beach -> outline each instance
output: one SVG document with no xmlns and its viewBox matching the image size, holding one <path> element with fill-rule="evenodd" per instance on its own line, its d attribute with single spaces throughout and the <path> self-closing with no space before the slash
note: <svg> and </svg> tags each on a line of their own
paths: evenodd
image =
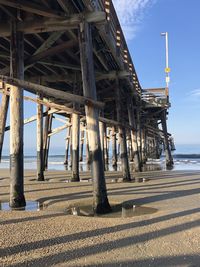
<svg viewBox="0 0 200 267">
<path fill-rule="evenodd" d="M 132 216 L 123 217 L 120 212 L 111 215 L 94 217 L 86 216 L 77 216 L 69 214 L 69 210 L 74 207 L 82 207 L 92 203 L 92 186 L 90 172 L 81 172 L 82 183 L 72 183 L 68 181 L 70 177 L 70 171 L 46 171 L 45 176 L 46 182 L 36 182 L 35 170 L 25 170 L 25 195 L 27 201 L 39 201 L 43 209 L 39 210 L 19 211 L 1 211 L 0 226 L 1 257 L 0 266 L 199 266 L 200 258 L 200 227 L 199 212 L 200 191 L 199 187 L 200 179 L 200 171 L 155 171 L 136 174 L 132 173 L 132 177 L 139 177 L 141 182 L 121 183 L 121 172 L 106 172 L 106 177 L 109 201 L 113 208 L 116 204 L 129 203 L 140 212 L 133 212 Z M 9 175 L 8 170 L 2 169 L 0 175 L 0 183 L 1 191 L 0 195 L 1 203 L 9 200 Z"/>
</svg>

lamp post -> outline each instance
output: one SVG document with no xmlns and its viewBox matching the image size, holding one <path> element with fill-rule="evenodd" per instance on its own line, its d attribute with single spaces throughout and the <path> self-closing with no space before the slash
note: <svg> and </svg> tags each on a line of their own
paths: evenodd
<svg viewBox="0 0 200 267">
<path fill-rule="evenodd" d="M 162 36 L 165 36 L 166 48 L 166 66 L 165 70 L 166 76 L 166 87 L 169 88 L 169 84 L 170 80 L 169 74 L 170 70 L 169 65 L 169 52 L 168 37 L 168 32 L 161 33 Z"/>
</svg>

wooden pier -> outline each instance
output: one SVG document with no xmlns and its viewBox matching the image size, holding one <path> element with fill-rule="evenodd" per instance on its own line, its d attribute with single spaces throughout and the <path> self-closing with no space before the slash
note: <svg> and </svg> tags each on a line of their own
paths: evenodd
<svg viewBox="0 0 200 267">
<path fill-rule="evenodd" d="M 68 158 L 70 152 L 72 168 L 71 181 L 79 182 L 79 160 L 83 161 L 83 146 L 85 141 L 87 160 L 91 167 L 93 186 L 93 205 L 97 213 L 105 213 L 111 210 L 107 194 L 104 172 L 106 163 L 110 160 L 115 168 L 117 164 L 117 151 L 120 155 L 124 183 L 135 180 L 130 174 L 129 162 L 133 160 L 136 172 L 141 172 L 148 158 L 159 158 L 161 145 L 164 144 L 167 166 L 171 167 L 173 163 L 169 139 L 171 135 L 167 131 L 167 117 L 169 104 L 168 88 L 143 89 L 141 86 L 118 19 L 111 0 L 51 0 L 0 0 L 0 92 L 2 93 L 0 111 L 0 159 L 5 131 L 10 131 L 10 206 L 16 208 L 24 206 L 25 202 L 23 174 L 23 130 L 24 124 L 37 120 L 37 181 L 44 181 L 44 171 L 48 164 L 48 154 L 51 136 L 63 130 L 67 130 L 66 140 L 63 140 L 63 151 L 66 150 L 65 164 L 70 164 Z M 23 109 L 23 101 L 33 101 L 37 107 L 37 115 L 26 119 Z M 64 125 L 56 129 L 52 129 L 53 114 L 58 114 Z M 23 90 L 36 94 L 35 98 L 24 96 Z M 6 126 L 8 107 L 10 111 L 10 125 Z M 108 148 L 112 146 L 112 159 L 109 158 Z"/>
</svg>

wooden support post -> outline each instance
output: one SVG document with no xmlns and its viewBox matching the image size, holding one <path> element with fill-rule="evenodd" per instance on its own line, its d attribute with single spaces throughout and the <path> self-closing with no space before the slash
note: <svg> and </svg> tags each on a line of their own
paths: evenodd
<svg viewBox="0 0 200 267">
<path fill-rule="evenodd" d="M 69 166 L 71 169 L 73 160 L 72 143 L 72 129 L 71 127 L 70 136 L 69 142 L 70 156 Z M 72 116 L 71 119 L 72 121 Z"/>
<path fill-rule="evenodd" d="M 68 165 L 68 161 L 69 149 L 70 138 L 71 130 L 71 126 L 69 126 L 67 130 L 66 140 L 65 155 L 64 165 Z"/>
<path fill-rule="evenodd" d="M 146 140 L 147 142 L 146 137 L 146 132 L 144 127 L 141 131 L 141 149 L 142 153 L 141 151 L 142 159 L 142 163 L 145 164 L 146 164 L 147 158 L 146 153 L 147 147 Z"/>
<path fill-rule="evenodd" d="M 119 128 L 119 133 L 121 141 L 120 145 L 121 151 L 120 149 L 121 164 L 123 176 L 123 181 L 128 182 L 126 181 L 131 181 L 130 171 L 129 166 L 127 150 L 126 136 L 126 132 L 124 128 L 120 127 Z"/>
<path fill-rule="evenodd" d="M 24 178 L 23 139 L 23 89 L 16 86 L 12 86 L 10 92 L 10 175 L 11 179 L 10 188 L 10 204 L 9 202 L 11 208 L 20 208 L 25 206 L 26 204 L 24 193 Z M 11 24 L 11 75 L 18 78 L 23 79 L 24 75 L 24 37 L 22 32 L 17 32 L 16 27 L 17 29 L 17 21 L 12 21 Z"/>
<path fill-rule="evenodd" d="M 82 162 L 83 160 L 83 156 L 84 144 L 85 130 L 83 129 L 82 128 L 81 133 L 80 148 L 80 156 L 79 161 Z"/>
<path fill-rule="evenodd" d="M 134 154 L 132 146 L 131 134 L 129 131 L 127 134 L 127 139 L 128 153 L 129 158 L 130 162 L 133 162 L 134 160 Z"/>
<path fill-rule="evenodd" d="M 91 165 L 93 184 L 93 206 L 96 213 L 106 213 L 112 211 L 108 201 L 107 194 L 104 172 L 100 141 L 99 126 L 99 112 L 98 108 L 91 104 L 87 104 L 85 107 L 87 126 L 89 141 L 89 146 L 91 158 Z M 85 96 L 94 100 L 97 100 L 94 69 L 93 54 L 93 50 L 91 28 L 91 24 L 84 22 L 80 24 L 79 42 L 80 44 L 80 54 L 82 75 L 83 87 L 83 92 Z"/>
<path fill-rule="evenodd" d="M 120 147 L 121 166 L 122 168 L 123 181 L 128 182 L 126 181 L 131 181 L 131 177 L 130 172 L 129 163 L 127 151 L 126 132 L 125 128 L 121 126 L 119 126 L 118 131 L 119 131 Z M 120 93 L 120 86 L 119 79 L 116 79 L 116 102 L 117 118 L 118 122 L 119 122 L 123 121 L 122 114 L 122 107 Z"/>
<path fill-rule="evenodd" d="M 2 95 L 2 100 L 0 108 L 0 161 L 1 163 L 2 152 L 4 137 L 6 121 L 7 117 L 9 101 L 9 96 L 5 94 Z"/>
<path fill-rule="evenodd" d="M 80 125 L 80 116 L 77 114 L 72 114 L 72 175 L 71 180 L 72 182 L 76 182 L 80 181 L 79 174 L 79 149 Z"/>
<path fill-rule="evenodd" d="M 79 174 L 79 153 L 80 135 L 80 115 L 75 113 L 73 113 L 72 116 L 72 174 L 71 181 L 74 182 L 78 182 L 80 181 Z M 79 86 L 77 83 L 76 74 L 75 77 L 73 88 L 73 93 L 76 94 L 80 94 L 80 91 Z M 79 105 L 75 103 L 73 105 L 74 109 L 79 109 Z"/>
<path fill-rule="evenodd" d="M 105 123 L 104 128 L 104 157 L 105 165 L 107 166 L 109 163 L 108 149 L 107 134 L 107 128 Z"/>
<path fill-rule="evenodd" d="M 43 148 L 43 105 L 42 105 L 38 103 L 37 106 L 37 177 L 38 181 L 44 181 L 44 165 Z M 37 97 L 40 99 L 41 99 L 41 97 Z"/>
<path fill-rule="evenodd" d="M 87 127 L 86 129 L 86 164 L 89 165 L 90 165 L 90 154 L 89 147 L 88 134 Z"/>
<path fill-rule="evenodd" d="M 112 165 L 116 170 L 117 166 L 117 149 L 116 134 L 116 130 L 114 125 L 112 128 Z"/>
<path fill-rule="evenodd" d="M 105 142 L 104 135 L 104 123 L 100 121 L 99 120 L 99 124 L 100 138 L 101 148 L 102 158 L 104 167 L 104 171 L 106 169 L 105 164 L 105 159 L 104 154 L 105 156 L 104 147 L 104 140 Z"/>
<path fill-rule="evenodd" d="M 170 168 L 172 167 L 174 163 L 173 164 L 173 159 L 171 153 L 171 152 L 169 144 L 167 128 L 166 117 L 166 110 L 164 110 L 162 114 L 161 120 L 163 132 L 164 138 L 165 153 L 166 157 L 166 166 Z"/>
<path fill-rule="evenodd" d="M 44 163 L 44 169 L 47 170 L 48 168 L 48 158 L 49 154 L 50 142 L 50 138 L 52 137 L 48 136 L 49 131 L 50 132 L 51 132 L 52 126 L 53 114 L 51 114 L 47 117 L 49 117 L 47 121 L 47 135 L 45 147 Z M 45 126 L 45 131 L 46 129 L 46 125 Z M 46 122 L 44 123 L 46 124 Z"/>
<path fill-rule="evenodd" d="M 48 141 L 48 137 L 49 121 L 49 117 L 51 116 L 47 115 L 45 119 L 45 122 L 43 132 L 43 164 L 44 162 L 43 167 L 45 171 L 46 162 L 47 148 Z M 50 108 L 48 107 L 46 107 L 45 113 L 49 114 L 48 113 L 49 110 L 50 112 Z"/>
<path fill-rule="evenodd" d="M 140 113 L 140 109 L 138 108 L 136 112 L 136 137 L 138 156 L 139 165 L 138 166 L 138 171 L 142 171 L 142 160 L 141 145 L 141 126 Z"/>
</svg>

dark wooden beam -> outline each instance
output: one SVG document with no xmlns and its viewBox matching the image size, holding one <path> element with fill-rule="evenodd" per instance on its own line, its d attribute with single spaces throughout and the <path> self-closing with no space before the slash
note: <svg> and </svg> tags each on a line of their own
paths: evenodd
<svg viewBox="0 0 200 267">
<path fill-rule="evenodd" d="M 29 1 L 21 0 L 0 0 L 0 4 L 7 6 L 25 11 L 42 16 L 47 17 L 53 18 L 57 18 L 64 17 L 64 13 L 60 12 L 56 12 L 53 10 L 46 7 L 42 7 L 41 5 L 36 4 Z"/>
<path fill-rule="evenodd" d="M 68 30 L 69 29 L 76 29 L 81 21 L 85 20 L 89 22 L 104 22 L 106 18 L 105 12 L 99 11 L 97 12 L 79 13 L 66 16 L 66 18 L 44 19 L 37 18 L 37 19 L 26 21 L 19 22 L 17 27 L 18 31 L 22 31 L 25 34 L 29 34 L 45 32 L 64 31 Z M 6 37 L 10 36 L 9 26 L 9 22 L 1 22 L 0 29 L 0 37 Z"/>
<path fill-rule="evenodd" d="M 79 104 L 81 104 L 91 106 L 89 105 L 94 106 L 101 109 L 104 108 L 104 103 L 98 101 L 91 98 L 86 97 L 69 93 L 48 87 L 33 83 L 28 82 L 26 81 L 13 78 L 6 76 L 0 75 L 0 80 L 2 80 L 8 84 L 16 86 L 19 86 L 20 88 L 24 88 L 28 91 L 32 92 L 33 93 L 39 93 L 43 95 L 44 96 L 51 97 L 62 100 L 73 102 Z"/>
</svg>

